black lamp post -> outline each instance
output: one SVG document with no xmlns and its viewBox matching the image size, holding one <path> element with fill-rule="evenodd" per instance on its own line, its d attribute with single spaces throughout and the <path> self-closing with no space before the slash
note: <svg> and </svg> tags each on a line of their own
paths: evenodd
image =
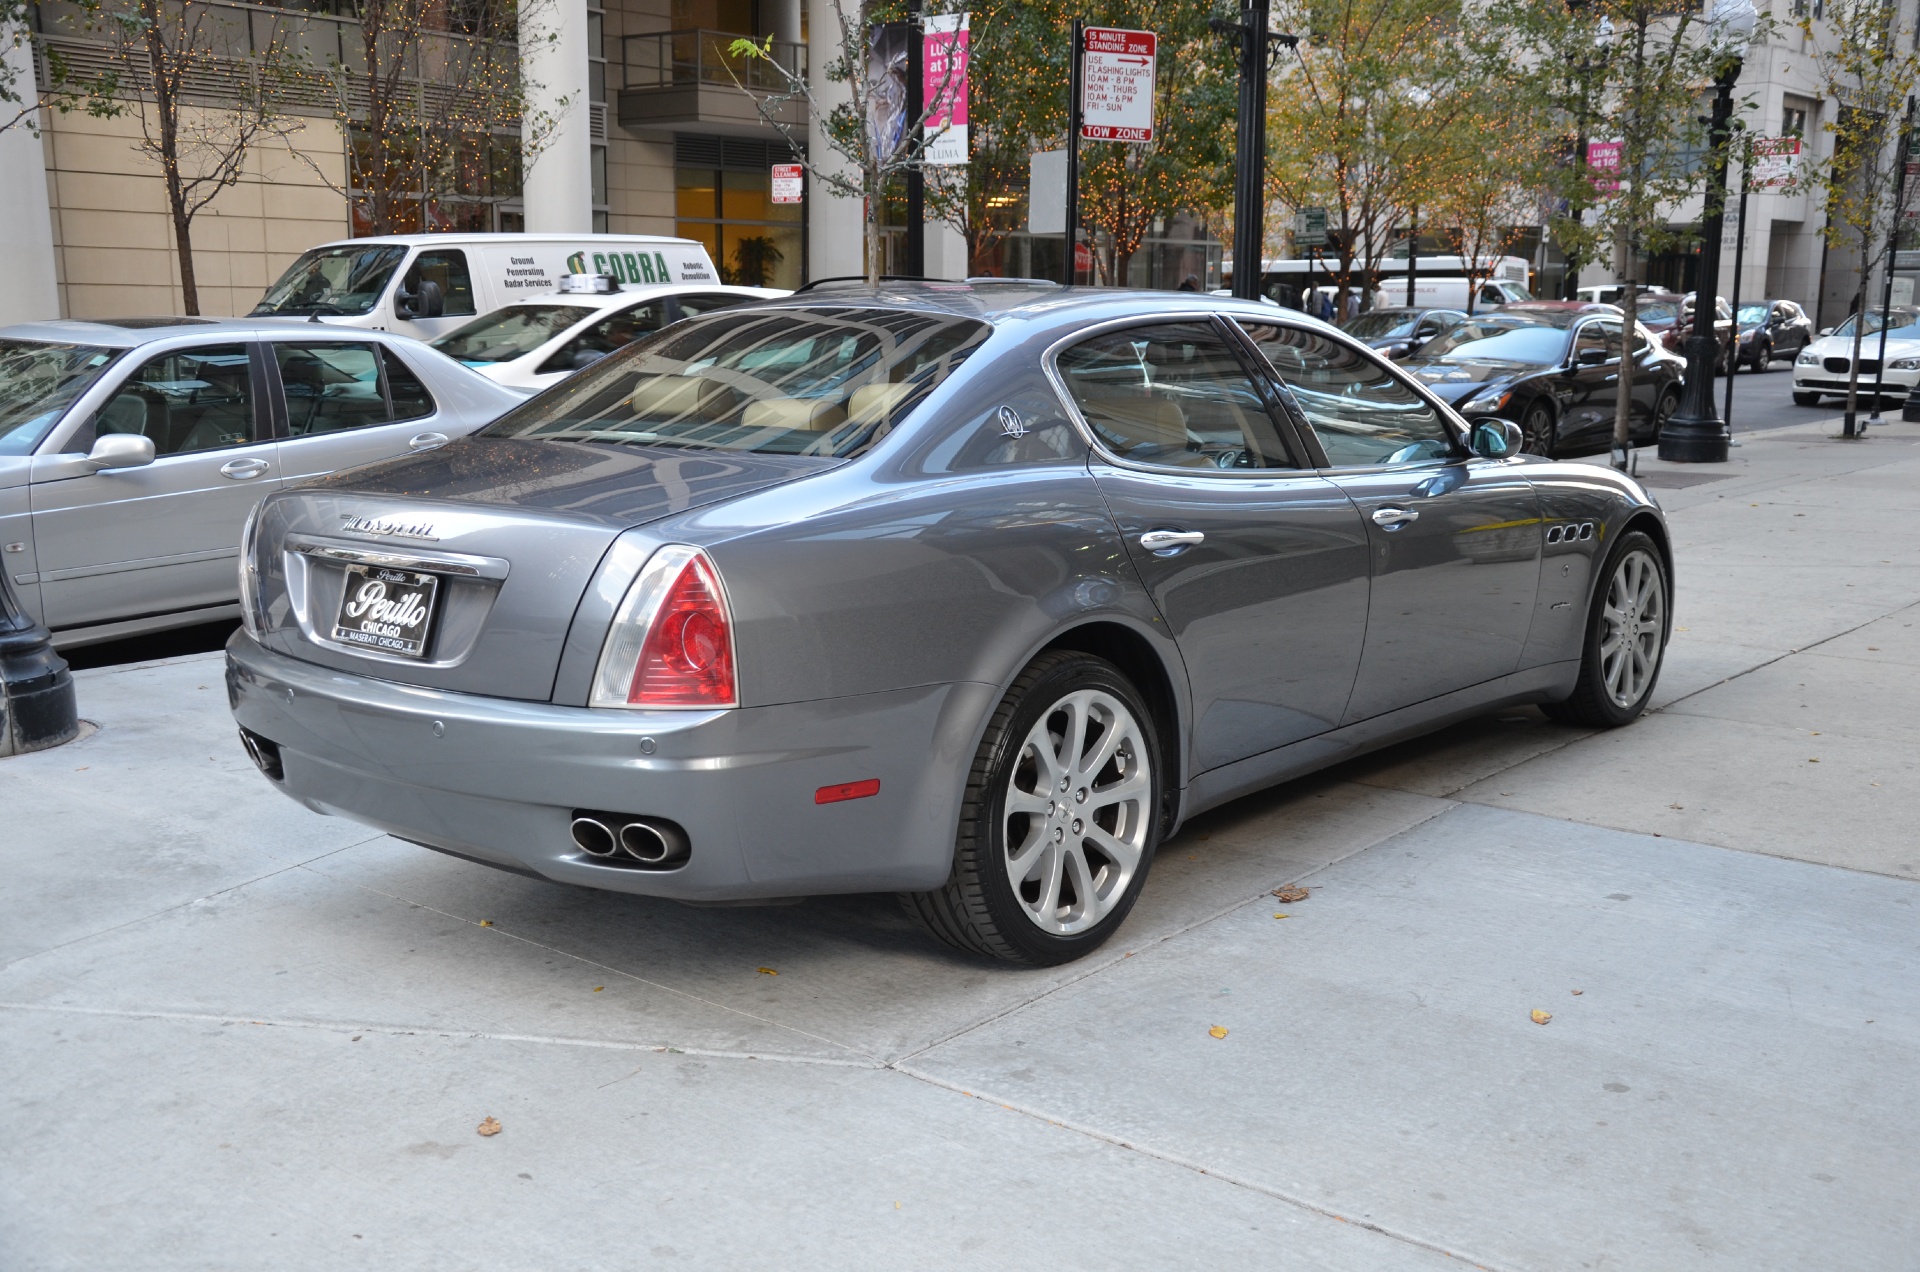
<svg viewBox="0 0 1920 1272">
<path fill-rule="evenodd" d="M 66 662 L 53 651 L 49 631 L 25 612 L 14 593 L 4 568 L 0 565 L 0 756 L 49 748 L 70 740 L 78 733 L 77 705 L 72 681 Z"/>
<path fill-rule="evenodd" d="M 1217 33 L 1235 35 L 1239 42 L 1240 56 L 1235 187 L 1234 270 L 1231 292 L 1238 298 L 1253 300 L 1260 296 L 1264 259 L 1264 234 L 1267 90 L 1273 53 L 1281 48 L 1297 48 L 1298 36 L 1269 32 L 1269 0 L 1253 0 L 1240 12 L 1238 23 L 1216 19 L 1210 24 Z"/>
<path fill-rule="evenodd" d="M 1709 123 L 1710 164 L 1701 225 L 1702 251 L 1695 291 L 1693 327 L 1683 346 L 1687 364 L 1682 399 L 1676 412 L 1661 429 L 1658 451 L 1660 459 L 1678 462 L 1727 462 L 1731 435 L 1713 400 L 1713 379 L 1721 353 L 1716 330 L 1719 264 L 1727 188 L 1727 154 L 1733 105 L 1732 93 L 1743 67 L 1744 43 L 1758 19 L 1750 0 L 1723 0 L 1715 6 L 1712 23 L 1717 40 L 1726 44 L 1728 50 L 1715 84 L 1715 95 Z"/>
</svg>

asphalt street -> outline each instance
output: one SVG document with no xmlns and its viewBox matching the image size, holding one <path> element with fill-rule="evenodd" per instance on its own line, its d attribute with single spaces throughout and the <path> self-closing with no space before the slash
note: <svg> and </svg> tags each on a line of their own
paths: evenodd
<svg viewBox="0 0 1920 1272">
<path fill-rule="evenodd" d="M 1885 529 L 1920 508 L 1920 426 L 1893 421 L 1862 443 L 1834 442 L 1834 413 L 1792 407 L 1784 369 L 1740 383 L 1757 404 L 1727 465 L 1678 467 L 1642 451 L 1641 474 L 1669 510 L 1676 546 L 1675 633 L 1652 713 L 1626 729 L 1592 734 L 1509 709 L 1213 811 L 1162 848 L 1141 902 L 1112 946 L 1077 965 L 1037 972 L 990 966 L 932 946 L 887 897 L 824 898 L 778 908 L 706 908 L 586 891 L 483 869 L 293 805 L 252 769 L 235 740 L 216 652 L 94 665 L 76 676 L 89 735 L 59 750 L 0 761 L 0 1003 L 0 1264 L 12 1268 L 813 1268 L 1874 1269 L 1915 1266 L 1920 1039 L 1920 542 Z"/>
</svg>

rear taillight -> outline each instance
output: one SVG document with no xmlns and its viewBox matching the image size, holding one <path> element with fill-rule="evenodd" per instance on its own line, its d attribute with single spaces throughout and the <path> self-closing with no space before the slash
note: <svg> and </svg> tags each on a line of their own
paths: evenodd
<svg viewBox="0 0 1920 1272">
<path fill-rule="evenodd" d="M 711 561 L 696 548 L 672 544 L 657 551 L 635 579 L 615 614 L 595 675 L 590 702 L 595 707 L 647 708 L 732 708 L 738 701 L 731 618 L 721 580 Z"/>
<path fill-rule="evenodd" d="M 246 518 L 241 535 L 238 569 L 239 602 L 242 624 L 248 635 L 256 640 L 261 639 L 263 624 L 258 608 L 259 596 L 259 579 L 255 551 L 255 535 L 259 517 L 260 506 L 257 502 Z"/>
</svg>

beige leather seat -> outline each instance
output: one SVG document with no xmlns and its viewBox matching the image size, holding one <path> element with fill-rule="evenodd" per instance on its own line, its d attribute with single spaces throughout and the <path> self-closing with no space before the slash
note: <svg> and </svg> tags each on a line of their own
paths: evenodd
<svg viewBox="0 0 1920 1272">
<path fill-rule="evenodd" d="M 882 383 L 866 384 L 855 390 L 849 398 L 847 416 L 849 420 L 863 424 L 885 421 L 899 404 L 909 396 L 917 386 L 909 383 Z"/>
<path fill-rule="evenodd" d="M 637 383 L 629 398 L 629 407 L 634 415 L 655 423 L 711 420 L 725 412 L 732 404 L 732 391 L 723 384 L 711 379 L 673 375 L 660 375 L 646 378 Z"/>
<path fill-rule="evenodd" d="M 847 415 L 838 402 L 830 398 L 771 398 L 748 403 L 742 416 L 742 425 L 748 429 L 775 428 L 807 432 L 826 432 L 846 422 Z"/>
<path fill-rule="evenodd" d="M 1131 396 L 1090 398 L 1085 404 L 1087 413 L 1093 422 L 1139 446 L 1184 448 L 1189 442 L 1185 414 L 1179 403 L 1171 399 Z"/>
</svg>

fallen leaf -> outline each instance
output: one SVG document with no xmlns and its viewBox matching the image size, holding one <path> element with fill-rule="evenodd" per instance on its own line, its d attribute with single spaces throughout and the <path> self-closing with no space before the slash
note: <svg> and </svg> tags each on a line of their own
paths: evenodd
<svg viewBox="0 0 1920 1272">
<path fill-rule="evenodd" d="M 1878 787 L 1882 784 L 1878 782 L 1873 782 L 1869 784 L 1874 787 Z"/>
<path fill-rule="evenodd" d="M 362 1035 L 355 1035 L 349 1040 L 352 1042 L 357 1042 L 361 1040 Z"/>
<path fill-rule="evenodd" d="M 1867 647 L 1869 652 L 1879 652 L 1879 647 Z"/>
<path fill-rule="evenodd" d="M 1817 763 L 1821 761 L 1816 757 L 1810 757 L 1808 761 L 1810 763 Z"/>
<path fill-rule="evenodd" d="M 1298 885 L 1289 885 L 1273 890 L 1272 895 L 1285 902 L 1290 903 L 1304 901 L 1310 894 L 1311 889 Z"/>
<path fill-rule="evenodd" d="M 1669 808 L 1677 810 L 1683 810 L 1683 806 L 1677 803 L 1670 803 Z"/>
<path fill-rule="evenodd" d="M 1277 920 L 1282 919 L 1286 919 L 1290 917 L 1289 913 L 1281 912 L 1275 912 L 1272 917 Z"/>
<path fill-rule="evenodd" d="M 1533 1009 L 1530 1014 L 1531 1021 L 1539 1025 L 1546 1025 L 1552 1018 L 1552 1014 L 1540 1009 Z"/>
<path fill-rule="evenodd" d="M 594 988 L 593 992 L 603 992 L 605 986 L 599 986 Z"/>
<path fill-rule="evenodd" d="M 757 969 L 760 974 L 771 976 L 777 976 L 779 973 L 774 969 L 766 967 L 761 967 Z"/>
<path fill-rule="evenodd" d="M 1208 1030 L 1210 1036 L 1216 1039 L 1223 1039 L 1228 1036 L 1229 1030 L 1225 1027 L 1215 1025 Z"/>
<path fill-rule="evenodd" d="M 1582 996 L 1584 991 L 1580 989 L 1571 989 L 1571 994 L 1575 996 Z"/>
<path fill-rule="evenodd" d="M 485 927 L 490 927 L 494 925 L 492 920 L 488 919 L 479 920 L 479 925 Z"/>
<path fill-rule="evenodd" d="M 489 1137 L 499 1134 L 503 1126 L 489 1114 L 476 1129 L 478 1134 L 483 1137 Z"/>
</svg>

